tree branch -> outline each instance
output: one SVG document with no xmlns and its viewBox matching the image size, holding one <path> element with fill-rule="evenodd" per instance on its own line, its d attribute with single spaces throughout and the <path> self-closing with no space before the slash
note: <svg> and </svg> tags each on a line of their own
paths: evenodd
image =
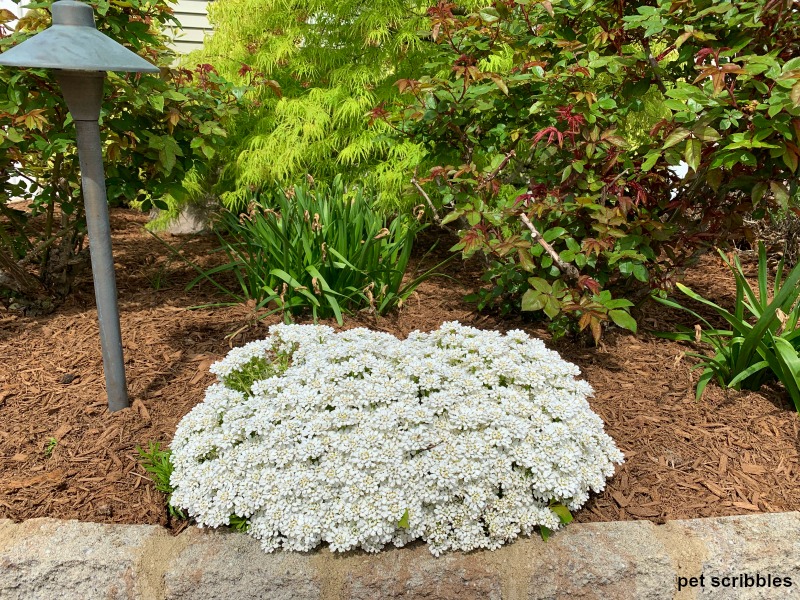
<svg viewBox="0 0 800 600">
<path fill-rule="evenodd" d="M 530 230 L 533 241 L 541 245 L 552 259 L 561 272 L 571 280 L 576 281 L 580 278 L 580 273 L 576 267 L 563 261 L 555 250 L 543 237 L 524 212 L 520 214 L 520 219 L 527 227 Z"/>
<path fill-rule="evenodd" d="M 414 177 L 412 177 L 411 182 L 426 201 L 432 212 L 434 220 L 439 227 L 445 230 L 449 230 L 446 226 L 442 224 L 442 221 L 435 207 L 430 198 L 423 188 L 419 184 L 415 173 Z"/>
<path fill-rule="evenodd" d="M 504 158 L 495 170 L 486 177 L 481 183 L 477 190 L 479 190 L 483 188 L 496 178 L 508 164 L 512 158 L 516 157 L 516 153 L 514 149 L 511 149 L 505 156 Z"/>
<path fill-rule="evenodd" d="M 666 93 L 667 89 L 658 71 L 660 68 L 658 62 L 652 53 L 648 39 L 642 39 L 641 41 L 648 59 L 652 72 L 656 80 L 657 86 L 662 93 Z"/>
</svg>

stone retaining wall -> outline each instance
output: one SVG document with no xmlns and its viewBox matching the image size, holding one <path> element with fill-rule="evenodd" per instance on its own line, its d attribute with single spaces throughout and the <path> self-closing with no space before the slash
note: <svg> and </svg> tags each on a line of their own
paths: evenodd
<svg viewBox="0 0 800 600">
<path fill-rule="evenodd" d="M 277 600 L 365 600 L 388 599 L 423 600 L 531 600 L 564 598 L 640 600 L 706 598 L 800 598 L 800 513 L 776 514 L 666 522 L 663 526 L 641 521 L 598 524 L 573 524 L 544 542 L 537 538 L 519 540 L 494 552 L 450 553 L 435 559 L 422 543 L 373 555 L 357 552 L 340 555 L 325 550 L 309 553 L 262 553 L 258 543 L 246 535 L 190 529 L 175 537 L 160 527 L 110 525 L 41 519 L 19 523 L 0 521 L 0 600 L 104 599 L 113 600 L 229 600 L 252 599 Z M 780 577 L 781 587 L 765 585 Z M 683 589 L 678 591 L 678 577 L 685 577 Z"/>
</svg>

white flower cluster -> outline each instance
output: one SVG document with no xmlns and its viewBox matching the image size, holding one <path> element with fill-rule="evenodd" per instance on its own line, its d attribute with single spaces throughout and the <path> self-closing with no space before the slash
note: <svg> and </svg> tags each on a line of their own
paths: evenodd
<svg viewBox="0 0 800 600">
<path fill-rule="evenodd" d="M 557 501 L 574 510 L 586 502 L 590 490 L 601 491 L 622 455 L 585 399 L 592 391 L 588 383 L 574 379 L 580 370 L 520 330 L 503 334 L 475 329 L 452 322 L 431 333 L 413 332 L 406 340 L 361 328 L 338 333 L 326 326 L 280 325 L 270 328 L 270 338 L 234 350 L 211 370 L 224 382 L 255 359 L 288 358 L 279 374 L 254 382 L 250 390 L 235 389 L 220 383 L 210 386 L 205 399 L 180 422 L 172 445 L 174 505 L 185 509 L 202 526 L 228 525 L 232 515 L 246 519 L 249 533 L 262 541 L 264 549 L 310 550 L 324 541 L 334 550 L 344 551 L 358 547 L 376 552 L 388 543 L 400 546 L 421 537 L 435 556 L 446 550 L 493 549 L 539 526 L 557 530 L 561 520 L 548 506 Z"/>
</svg>

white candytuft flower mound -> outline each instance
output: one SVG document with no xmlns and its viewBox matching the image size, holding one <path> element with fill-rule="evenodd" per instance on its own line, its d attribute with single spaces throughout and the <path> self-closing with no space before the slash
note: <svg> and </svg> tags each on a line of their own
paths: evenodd
<svg viewBox="0 0 800 600">
<path fill-rule="evenodd" d="M 580 370 L 523 332 L 482 331 L 452 322 L 431 333 L 414 332 L 403 342 L 388 334 L 359 329 L 336 333 L 326 326 L 280 325 L 270 327 L 270 338 L 238 348 L 211 368 L 221 381 L 209 387 L 205 400 L 180 421 L 172 446 L 172 504 L 186 510 L 203 526 L 242 524 L 266 549 L 310 550 L 325 541 L 337 552 L 357 547 L 376 552 L 389 542 L 399 547 L 420 537 L 435 555 L 447 550 L 493 549 L 540 526 L 555 530 L 561 519 L 550 507 L 559 503 L 573 510 L 585 504 L 591 490 L 601 491 L 623 457 L 586 400 L 592 391 L 588 383 L 574 379 Z"/>
</svg>

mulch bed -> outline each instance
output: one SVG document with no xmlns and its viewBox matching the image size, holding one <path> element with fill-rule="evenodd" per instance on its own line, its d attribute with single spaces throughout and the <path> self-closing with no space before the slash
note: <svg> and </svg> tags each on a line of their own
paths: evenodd
<svg viewBox="0 0 800 600">
<path fill-rule="evenodd" d="M 161 524 L 181 529 L 167 517 L 163 495 L 157 492 L 138 462 L 136 448 L 154 442 L 169 443 L 179 419 L 203 398 L 204 390 L 214 380 L 207 367 L 232 347 L 263 336 L 278 316 L 255 324 L 248 306 L 186 310 L 191 306 L 222 300 L 208 284 L 184 290 L 196 274 L 143 231 L 143 215 L 115 209 L 112 220 L 123 335 L 132 408 L 111 415 L 107 412 L 92 285 L 89 273 L 80 280 L 77 293 L 53 315 L 29 318 L 0 310 L 0 518 L 18 520 L 45 517 L 112 523 Z M 432 330 L 448 319 L 487 329 L 523 329 L 545 340 L 565 358 L 578 364 L 596 392 L 591 404 L 627 458 L 603 493 L 595 496 L 575 517 L 582 522 L 641 519 L 662 520 L 796 510 L 800 509 L 799 419 L 779 385 L 759 393 L 723 391 L 712 383 L 700 403 L 693 400 L 697 372 L 692 372 L 686 346 L 642 333 L 638 336 L 610 330 L 598 350 L 563 339 L 553 344 L 544 328 L 520 320 L 476 313 L 462 298 L 477 285 L 478 266 L 455 261 L 448 266 L 449 279 L 428 280 L 397 315 L 378 319 L 365 312 L 345 320 L 346 327 L 363 326 L 405 336 L 414 329 Z M 722 262 L 709 256 L 688 275 L 689 284 L 702 294 L 724 303 L 732 298 L 732 283 Z M 169 239 L 189 258 L 212 265 L 213 238 Z M 642 328 L 668 330 L 687 316 L 652 307 L 641 322 Z"/>
</svg>

